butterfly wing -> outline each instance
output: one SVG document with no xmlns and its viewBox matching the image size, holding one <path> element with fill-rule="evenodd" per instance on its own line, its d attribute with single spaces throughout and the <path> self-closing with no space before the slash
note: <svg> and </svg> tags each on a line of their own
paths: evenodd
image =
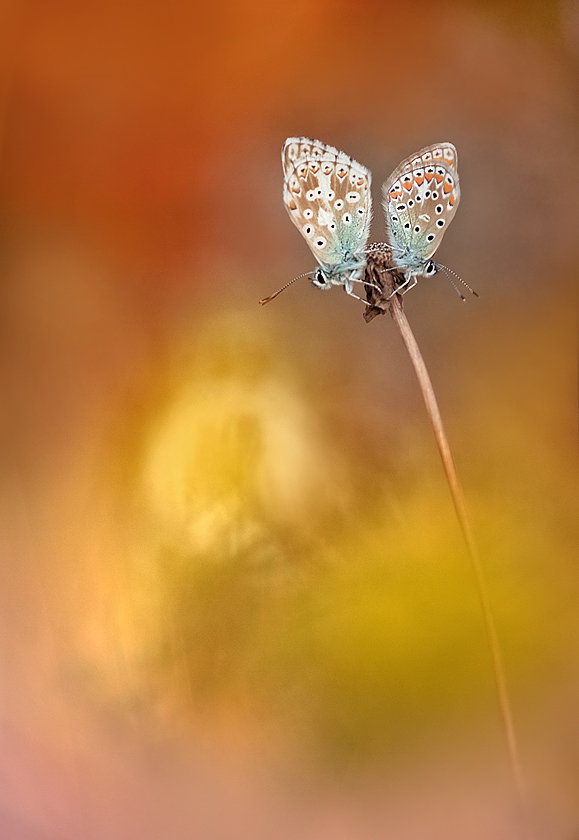
<svg viewBox="0 0 579 840">
<path fill-rule="evenodd" d="M 388 243 L 394 248 L 393 262 L 398 266 L 416 270 L 424 266 L 436 251 L 442 240 L 445 231 L 454 216 L 460 200 L 460 190 L 457 166 L 458 162 L 456 148 L 449 141 L 426 147 L 403 161 L 383 185 L 383 206 L 385 211 Z"/>
<path fill-rule="evenodd" d="M 283 146 L 282 161 L 284 173 L 284 203 L 292 221 L 304 237 L 319 264 L 331 275 L 336 275 L 351 268 L 358 263 L 368 240 L 371 218 L 371 174 L 366 168 L 335 148 L 307 138 L 288 138 Z"/>
</svg>

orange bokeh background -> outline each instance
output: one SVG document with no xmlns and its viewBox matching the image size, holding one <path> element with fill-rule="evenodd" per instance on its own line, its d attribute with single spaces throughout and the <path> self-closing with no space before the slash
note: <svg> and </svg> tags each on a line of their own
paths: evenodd
<svg viewBox="0 0 579 840">
<path fill-rule="evenodd" d="M 463 199 L 438 255 L 481 294 L 462 304 L 442 275 L 422 280 L 404 304 L 431 373 L 483 558 L 503 648 L 535 822 L 541 837 L 572 838 L 579 830 L 579 680 L 576 355 L 577 203 L 579 8 L 576 2 L 387 2 L 220 0 L 214 3 L 14 0 L 0 4 L 0 318 L 2 550 L 0 569 L 0 835 L 9 838 L 278 838 L 516 837 L 518 828 L 476 591 L 418 388 L 390 318 L 363 323 L 361 305 L 338 290 L 325 294 L 300 281 L 264 310 L 256 301 L 312 266 L 312 257 L 282 208 L 280 150 L 286 136 L 311 136 L 342 149 L 373 171 L 375 241 L 385 236 L 378 187 L 403 157 L 430 143 L 450 139 L 458 148 Z"/>
</svg>

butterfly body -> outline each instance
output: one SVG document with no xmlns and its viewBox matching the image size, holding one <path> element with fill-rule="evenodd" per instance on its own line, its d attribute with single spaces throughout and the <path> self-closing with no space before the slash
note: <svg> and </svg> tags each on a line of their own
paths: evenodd
<svg viewBox="0 0 579 840">
<path fill-rule="evenodd" d="M 335 285 L 344 287 L 348 293 L 353 294 L 353 284 L 362 277 L 366 264 L 365 247 L 368 239 L 371 219 L 371 174 L 366 168 L 335 148 L 307 138 L 287 138 L 282 151 L 282 160 L 284 172 L 284 203 L 292 221 L 303 235 L 319 264 L 312 274 L 312 282 L 319 288 L 328 289 Z"/>
</svg>

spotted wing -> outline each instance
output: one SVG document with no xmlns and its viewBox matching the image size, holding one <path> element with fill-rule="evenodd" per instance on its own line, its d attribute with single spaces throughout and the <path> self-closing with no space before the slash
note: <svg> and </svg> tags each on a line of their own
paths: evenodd
<svg viewBox="0 0 579 840">
<path fill-rule="evenodd" d="M 383 206 L 385 210 L 388 242 L 395 248 L 395 262 L 412 267 L 418 266 L 429 260 L 440 245 L 445 231 L 454 216 L 460 200 L 460 188 L 457 168 L 458 162 L 456 149 L 452 143 L 444 142 L 426 147 L 403 161 L 383 185 Z"/>
<path fill-rule="evenodd" d="M 331 273 L 338 273 L 342 269 L 346 270 L 355 256 L 363 252 L 368 239 L 371 219 L 371 176 L 370 171 L 342 152 L 321 142 L 304 138 L 288 138 L 283 146 L 282 159 L 284 174 L 284 203 L 293 222 L 303 235 L 320 265 Z"/>
</svg>

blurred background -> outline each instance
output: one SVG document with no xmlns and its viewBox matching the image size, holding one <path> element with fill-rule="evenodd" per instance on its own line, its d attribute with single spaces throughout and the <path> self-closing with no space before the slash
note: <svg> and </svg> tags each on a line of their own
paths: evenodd
<svg viewBox="0 0 579 840">
<path fill-rule="evenodd" d="M 301 280 L 264 310 L 257 300 L 313 266 L 312 256 L 282 207 L 280 149 L 287 135 L 308 135 L 340 148 L 371 169 L 374 181 L 373 241 L 384 239 L 379 186 L 404 157 L 435 141 L 452 140 L 459 152 L 463 201 L 438 255 L 481 295 L 463 304 L 442 275 L 420 282 L 404 303 L 432 376 L 483 559 L 499 630 L 538 836 L 579 837 L 579 637 L 577 408 L 577 341 L 579 5 L 572 0 L 440 0 L 439 4 L 382 0 L 218 0 L 212 3 L 148 0 L 4 0 L 0 5 L 0 494 L 0 834 L 10 840 L 173 838 L 346 840 L 517 837 L 518 832 L 483 623 L 469 565 L 413 371 L 389 316 L 364 324 L 361 304 L 337 289 L 325 294 Z"/>
</svg>

